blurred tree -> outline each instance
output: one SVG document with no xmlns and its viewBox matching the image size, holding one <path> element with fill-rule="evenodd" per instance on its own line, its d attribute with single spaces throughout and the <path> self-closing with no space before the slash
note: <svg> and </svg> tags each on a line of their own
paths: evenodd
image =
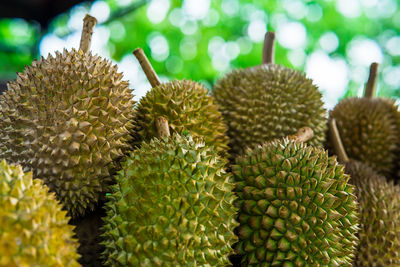
<svg viewBox="0 0 400 267">
<path fill-rule="evenodd" d="M 35 44 L 40 42 L 36 38 L 35 34 L 37 31 L 37 25 L 34 23 L 28 23 L 24 20 L 20 19 L 0 19 L 0 80 L 6 78 L 15 78 L 15 72 L 22 70 L 24 66 L 32 61 L 35 54 L 34 50 L 36 49 Z"/>
<path fill-rule="evenodd" d="M 50 25 L 49 32 L 42 40 L 40 51 L 44 54 L 67 47 L 77 46 L 82 17 L 87 11 L 99 19 L 97 46 L 92 47 L 94 51 L 104 56 L 110 57 L 119 64 L 139 96 L 150 87 L 145 81 L 131 52 L 137 47 L 142 47 L 149 56 L 156 70 L 164 79 L 185 78 L 200 81 L 210 88 L 216 79 L 233 68 L 254 66 L 260 64 L 263 37 L 266 30 L 277 32 L 276 62 L 285 66 L 303 70 L 318 84 L 330 109 L 340 97 L 360 94 L 367 77 L 369 64 L 375 61 L 380 63 L 380 79 L 378 89 L 379 95 L 385 96 L 400 97 L 400 13 L 397 0 L 321 0 L 317 1 L 301 0 L 264 1 L 260 0 L 155 0 L 149 1 L 127 0 L 103 0 L 79 5 L 54 20 Z M 1 35 L 1 40 L 14 37 Z M 0 23 L 0 35 L 5 26 Z M 23 55 L 16 53 L 15 58 Z M 27 57 L 25 63 L 31 60 Z"/>
</svg>

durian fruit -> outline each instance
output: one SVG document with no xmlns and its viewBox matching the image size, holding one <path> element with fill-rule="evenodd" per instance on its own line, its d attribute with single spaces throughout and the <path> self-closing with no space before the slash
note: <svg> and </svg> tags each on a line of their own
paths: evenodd
<svg viewBox="0 0 400 267">
<path fill-rule="evenodd" d="M 200 84 L 193 81 L 185 80 L 180 81 L 176 80 L 166 83 L 161 83 L 150 63 L 141 48 L 137 48 L 134 52 L 153 88 L 139 101 L 135 122 L 136 132 L 134 144 L 139 146 L 142 141 L 148 142 L 156 135 L 157 131 L 154 123 L 158 116 L 165 116 L 168 120 L 170 127 L 175 133 L 183 134 L 183 130 L 191 133 L 193 137 L 198 137 L 203 138 L 206 144 L 214 146 L 220 154 L 226 156 L 228 148 L 228 138 L 226 135 L 227 128 L 220 113 L 211 96 L 207 95 L 208 91 Z"/>
<path fill-rule="evenodd" d="M 240 225 L 235 231 L 239 238 L 239 242 L 235 246 L 236 252 L 242 256 L 242 266 L 351 266 L 357 242 L 358 218 L 356 197 L 353 193 L 354 187 L 347 182 L 351 178 L 344 173 L 344 168 L 321 147 L 306 146 L 303 142 L 312 137 L 312 130 L 307 127 L 299 130 L 297 134 L 293 136 L 273 140 L 254 148 L 248 148 L 244 154 L 236 158 L 236 164 L 232 166 L 236 184 L 236 191 L 238 198 L 236 204 L 239 209 L 238 221 Z"/>
<path fill-rule="evenodd" d="M 67 51 L 35 61 L 17 76 L 17 80 L 8 84 L 8 90 L 0 98 L 0 155 L 11 162 L 22 165 L 25 170 L 32 170 L 34 178 L 42 178 L 51 191 L 56 192 L 57 197 L 73 217 L 84 214 L 85 210 L 93 210 L 98 202 L 109 189 L 113 175 L 119 167 L 119 160 L 129 148 L 130 132 L 132 125 L 134 103 L 127 81 L 122 81 L 122 74 L 117 72 L 117 67 L 109 61 L 91 53 L 89 49 L 91 34 L 97 19 L 87 15 L 84 20 L 84 29 L 82 35 L 80 49 Z"/>
<path fill-rule="evenodd" d="M 302 72 L 284 67 L 273 63 L 274 33 L 268 32 L 265 36 L 262 65 L 244 69 L 233 70 L 217 82 L 212 92 L 223 116 L 228 125 L 228 135 L 230 139 L 231 152 L 235 155 L 242 153 L 247 146 L 254 146 L 278 138 L 296 133 L 299 128 L 305 125 L 313 129 L 315 134 L 308 144 L 317 145 L 322 145 L 325 139 L 326 123 L 326 112 L 323 106 L 321 94 L 311 80 L 305 76 Z"/>
<path fill-rule="evenodd" d="M 113 186 L 112 194 L 107 198 L 105 224 L 103 231 L 103 243 L 105 247 L 104 258 L 106 266 L 226 266 L 229 262 L 228 257 L 232 250 L 231 246 L 236 240 L 233 230 L 237 225 L 235 220 L 236 210 L 233 203 L 235 198 L 233 191 L 232 176 L 223 169 L 228 160 L 218 156 L 216 149 L 198 140 L 194 140 L 190 134 L 182 135 L 175 133 L 170 137 L 168 123 L 165 117 L 157 117 L 156 123 L 160 138 L 154 138 L 149 142 L 143 142 L 140 148 L 135 150 L 123 164 L 123 168 L 117 175 L 117 184 Z"/>
<path fill-rule="evenodd" d="M 21 166 L 8 165 L 4 159 L 0 163 L 0 266 L 14 267 L 19 266 L 23 267 L 34 266 L 67 266 L 71 267 L 75 266 L 79 266 L 77 260 L 79 256 L 77 252 L 78 243 L 73 237 L 73 226 L 68 225 L 68 218 L 65 211 L 61 211 L 61 206 L 55 197 L 54 193 L 49 193 L 47 188 L 41 180 L 32 180 L 32 173 L 24 173 Z"/>
<path fill-rule="evenodd" d="M 359 243 L 355 256 L 354 266 L 360 267 L 389 266 L 400 266 L 400 187 L 392 182 L 387 182 L 386 178 L 379 174 L 373 169 L 366 164 L 358 161 L 349 159 L 345 151 L 338 132 L 335 119 L 329 121 L 329 128 L 331 139 L 340 162 L 344 164 L 346 173 L 351 176 L 350 183 L 354 185 L 359 204 L 358 209 L 360 216 L 360 229 L 358 233 Z"/>
<path fill-rule="evenodd" d="M 398 108 L 395 104 L 394 100 L 383 98 L 374 98 L 376 81 L 378 72 L 378 63 L 371 63 L 369 78 L 365 90 L 364 98 L 357 97 L 347 98 L 338 103 L 330 113 L 330 117 L 335 119 L 343 143 L 350 158 L 366 163 L 383 175 L 392 176 L 396 163 L 399 159 L 400 135 L 400 128 Z"/>
<path fill-rule="evenodd" d="M 77 261 L 84 267 L 103 267 L 101 255 L 105 248 L 101 244 L 101 227 L 103 226 L 103 222 L 102 217 L 105 217 L 105 210 L 101 206 L 94 211 L 89 213 L 88 213 L 83 217 L 69 222 L 76 227 L 74 231 L 79 241 L 79 245 L 78 252 L 81 256 Z"/>
</svg>

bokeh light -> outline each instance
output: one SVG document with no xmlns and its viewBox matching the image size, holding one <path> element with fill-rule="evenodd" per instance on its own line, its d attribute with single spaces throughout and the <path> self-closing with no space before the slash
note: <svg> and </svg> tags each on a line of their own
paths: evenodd
<svg viewBox="0 0 400 267">
<path fill-rule="evenodd" d="M 169 10 L 170 6 L 170 1 L 168 0 L 153 0 L 149 5 L 147 9 L 147 16 L 150 21 L 155 24 L 161 23 L 165 18 Z"/>
</svg>

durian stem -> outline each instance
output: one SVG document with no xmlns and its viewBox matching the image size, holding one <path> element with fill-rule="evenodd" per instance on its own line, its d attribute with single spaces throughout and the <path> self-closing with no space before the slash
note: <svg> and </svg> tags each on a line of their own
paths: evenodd
<svg viewBox="0 0 400 267">
<path fill-rule="evenodd" d="M 85 53 L 87 53 L 89 50 L 91 44 L 91 40 L 93 32 L 93 29 L 97 22 L 96 18 L 93 17 L 88 14 L 87 13 L 84 19 L 83 28 L 80 43 L 80 49 Z"/>
<path fill-rule="evenodd" d="M 349 159 L 344 148 L 337 126 L 336 121 L 333 117 L 329 121 L 329 132 L 330 140 L 333 145 L 334 151 L 338 157 L 338 160 L 343 163 L 347 162 L 350 160 Z"/>
<path fill-rule="evenodd" d="M 274 47 L 275 33 L 273 32 L 267 32 L 265 35 L 263 50 L 263 55 L 262 64 L 270 64 L 274 63 Z"/>
<path fill-rule="evenodd" d="M 157 117 L 155 121 L 156 126 L 159 138 L 168 137 L 170 136 L 169 126 L 168 121 L 165 117 L 161 116 L 159 117 Z"/>
<path fill-rule="evenodd" d="M 378 74 L 378 63 L 375 62 L 371 64 L 370 68 L 369 77 L 365 88 L 364 97 L 367 98 L 373 98 L 375 95 L 376 82 Z"/>
<path fill-rule="evenodd" d="M 138 60 L 146 76 L 150 83 L 153 88 L 159 86 L 161 83 L 156 73 L 148 59 L 144 53 L 143 49 L 141 48 L 136 48 L 133 53 Z"/>
<path fill-rule="evenodd" d="M 289 139 L 292 140 L 300 142 L 306 142 L 311 139 L 314 135 L 313 130 L 309 127 L 301 127 L 303 128 L 299 129 L 297 133 L 293 135 L 288 136 Z"/>
</svg>

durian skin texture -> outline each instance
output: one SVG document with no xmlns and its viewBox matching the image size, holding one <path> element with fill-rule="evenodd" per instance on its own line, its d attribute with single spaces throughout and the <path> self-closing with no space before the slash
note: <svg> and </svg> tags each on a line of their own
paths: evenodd
<svg viewBox="0 0 400 267">
<path fill-rule="evenodd" d="M 358 198 L 359 203 L 360 223 L 360 229 L 358 236 L 360 241 L 356 254 L 354 265 L 358 267 L 377 266 L 400 266 L 400 187 L 392 182 L 387 182 L 386 179 L 366 164 L 351 160 L 345 164 L 345 171 L 351 176 L 350 183 L 355 185 L 355 192 Z"/>
<path fill-rule="evenodd" d="M 61 210 L 61 206 L 55 197 L 54 193 L 49 193 L 47 188 L 42 181 L 37 179 L 33 180 L 31 173 L 23 173 L 21 166 L 8 165 L 4 159 L 0 163 L 0 266 L 8 267 L 55 266 L 67 266 L 69 267 L 80 266 L 77 261 L 79 256 L 77 252 L 78 243 L 73 237 L 73 226 L 67 224 L 69 219 L 66 215 L 66 212 Z"/>
<path fill-rule="evenodd" d="M 367 164 L 380 173 L 384 175 L 391 175 L 399 157 L 400 139 L 400 124 L 398 112 L 393 100 L 378 98 L 359 98 L 355 97 L 342 100 L 330 113 L 330 117 L 335 118 L 340 135 L 344 146 L 349 157 Z"/>
<path fill-rule="evenodd" d="M 189 132 L 195 137 L 199 137 L 204 139 L 206 144 L 214 146 L 221 155 L 227 156 L 228 146 L 228 138 L 226 134 L 227 128 L 221 114 L 212 97 L 206 94 L 209 92 L 200 84 L 193 81 L 185 80 L 180 81 L 175 80 L 168 83 L 164 83 L 151 89 L 139 102 L 137 110 L 137 117 L 135 118 L 136 136 L 135 145 L 139 146 L 143 140 L 148 142 L 155 136 L 157 136 L 157 131 L 154 121 L 159 116 L 163 116 L 167 118 L 170 128 L 175 132 L 183 135 L 185 130 Z"/>
<path fill-rule="evenodd" d="M 284 138 L 272 141 L 253 149 L 247 149 L 244 155 L 237 158 L 236 163 L 232 168 L 236 183 L 237 200 L 236 205 L 239 209 L 238 221 L 240 225 L 235 231 L 240 239 L 236 245 L 235 250 L 242 255 L 242 266 L 351 266 L 357 242 L 358 218 L 356 197 L 353 193 L 354 187 L 347 183 L 350 177 L 344 173 L 344 167 L 336 162 L 335 158 L 329 157 L 326 151 L 319 147 L 313 147 Z"/>
<path fill-rule="evenodd" d="M 258 145 L 271 140 L 294 134 L 302 127 L 307 126 L 314 130 L 314 138 L 307 143 L 314 145 L 322 145 L 325 139 L 326 123 L 326 112 L 323 106 L 322 97 L 317 87 L 313 84 L 311 79 L 306 78 L 303 73 L 274 64 L 265 64 L 260 66 L 235 70 L 220 79 L 215 86 L 212 93 L 228 126 L 228 135 L 230 139 L 230 145 L 233 154 L 241 154 L 245 147 Z"/>
<path fill-rule="evenodd" d="M 93 209 L 112 183 L 112 176 L 119 167 L 119 159 L 123 157 L 129 146 L 133 115 L 133 104 L 132 95 L 127 82 L 122 80 L 122 74 L 117 72 L 117 67 L 110 62 L 90 53 L 86 53 L 72 49 L 72 51 L 56 52 L 55 57 L 42 58 L 26 68 L 23 73 L 19 73 L 16 81 L 8 83 L 9 90 L 0 96 L 0 154 L 9 161 L 23 166 L 25 170 L 33 170 L 33 176 L 43 179 L 52 191 L 56 192 L 58 198 L 73 217 L 84 214 L 86 209 Z"/>
<path fill-rule="evenodd" d="M 123 169 L 118 173 L 117 184 L 113 186 L 113 191 L 106 206 L 107 214 L 103 231 L 103 243 L 106 247 L 104 257 L 106 265 L 111 266 L 225 266 L 229 264 L 228 255 L 233 252 L 231 246 L 236 240 L 233 230 L 237 225 L 235 220 L 236 210 L 233 205 L 234 197 L 232 179 L 232 175 L 224 171 L 224 167 L 227 162 L 218 156 L 215 148 L 209 147 L 198 141 L 193 141 L 192 137 L 175 134 L 168 139 L 152 139 L 151 143 L 144 142 L 140 149 L 134 151 L 123 165 Z"/>
</svg>

